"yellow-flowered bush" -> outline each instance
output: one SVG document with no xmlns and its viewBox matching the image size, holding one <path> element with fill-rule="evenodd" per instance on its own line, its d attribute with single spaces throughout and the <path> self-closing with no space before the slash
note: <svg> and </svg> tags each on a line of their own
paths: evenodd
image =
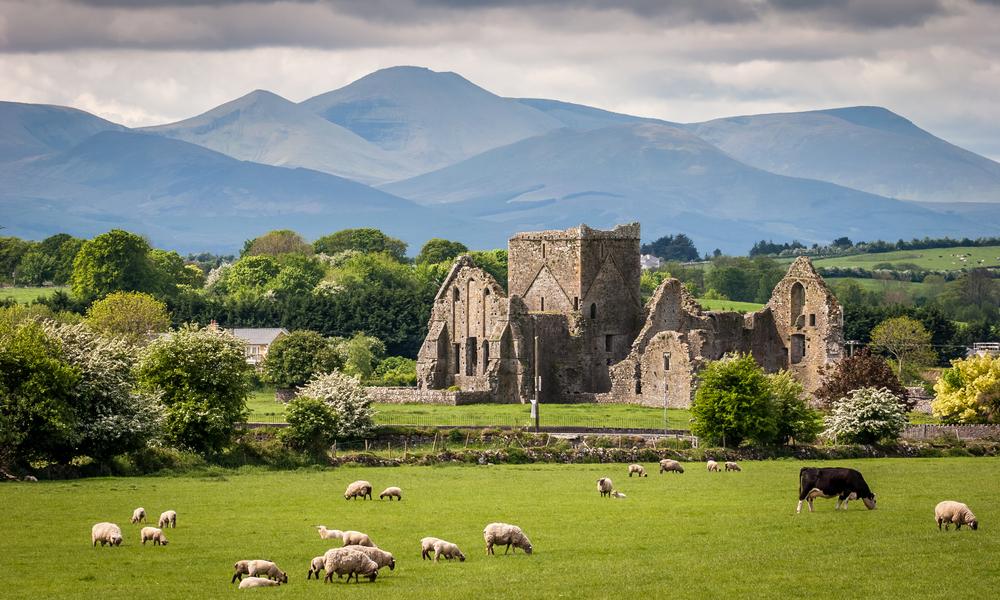
<svg viewBox="0 0 1000 600">
<path fill-rule="evenodd" d="M 953 366 L 944 371 L 934 387 L 936 398 L 932 404 L 933 415 L 941 417 L 945 422 L 975 423 L 1000 422 L 1000 356 L 983 356 L 953 361 Z"/>
</svg>

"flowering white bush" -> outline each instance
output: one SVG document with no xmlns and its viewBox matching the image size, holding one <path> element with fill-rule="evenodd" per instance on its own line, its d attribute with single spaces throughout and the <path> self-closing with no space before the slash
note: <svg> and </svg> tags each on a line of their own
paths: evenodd
<svg viewBox="0 0 1000 600">
<path fill-rule="evenodd" d="M 861 388 L 853 391 L 847 396 L 835 401 L 832 413 L 823 420 L 827 428 L 823 435 L 840 442 L 849 443 L 875 443 L 881 440 L 896 440 L 907 422 L 905 410 L 898 397 L 886 388 Z"/>
<path fill-rule="evenodd" d="M 307 384 L 299 389 L 298 397 L 316 399 L 325 402 L 336 413 L 337 425 L 336 437 L 341 438 L 363 437 L 373 430 L 373 411 L 370 398 L 358 378 L 346 375 L 338 371 L 333 371 L 328 373 L 315 375 Z"/>
</svg>

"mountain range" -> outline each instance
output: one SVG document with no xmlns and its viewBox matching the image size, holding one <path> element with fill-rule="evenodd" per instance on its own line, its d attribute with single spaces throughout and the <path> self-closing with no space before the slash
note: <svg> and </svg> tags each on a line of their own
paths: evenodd
<svg viewBox="0 0 1000 600">
<path fill-rule="evenodd" d="M 582 223 L 601 228 L 636 219 L 642 223 L 644 240 L 684 231 L 702 249 L 744 253 L 755 240 L 825 242 L 845 234 L 855 240 L 991 235 L 1000 227 L 1000 164 L 946 142 L 882 107 L 861 107 L 727 118 L 688 124 L 623 114 L 555 100 L 503 98 L 456 75 L 415 67 L 396 67 L 375 72 L 342 88 L 296 103 L 261 89 L 183 121 L 133 130 L 73 108 L 0 102 L 0 222 L 7 234 L 36 238 L 62 231 L 86 237 L 119 226 L 147 235 L 155 245 L 186 251 L 234 251 L 244 240 L 274 228 L 292 228 L 310 238 L 352 226 L 376 226 L 416 247 L 433 236 L 457 239 L 474 248 L 501 247 L 514 231 L 568 227 Z"/>
</svg>

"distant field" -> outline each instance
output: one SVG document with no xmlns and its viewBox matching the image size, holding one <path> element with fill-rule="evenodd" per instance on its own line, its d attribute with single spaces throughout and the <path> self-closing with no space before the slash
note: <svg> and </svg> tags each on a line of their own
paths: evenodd
<svg viewBox="0 0 1000 600">
<path fill-rule="evenodd" d="M 59 290 L 66 290 L 66 287 L 5 287 L 0 289 L 0 298 L 11 298 L 20 303 L 29 303 L 38 298 L 49 295 Z"/>
<path fill-rule="evenodd" d="M 765 305 L 756 303 L 727 300 L 719 300 L 697 299 L 697 302 L 706 310 L 721 311 L 744 312 L 753 312 L 761 309 Z"/>
<path fill-rule="evenodd" d="M 879 263 L 913 263 L 924 269 L 933 270 L 957 270 L 978 267 L 1000 267 L 1000 246 L 988 246 L 986 247 L 972 247 L 938 248 L 923 250 L 898 251 L 885 253 L 863 254 L 831 258 L 822 258 L 814 259 L 814 265 L 818 267 L 858 267 L 870 269 Z M 964 262 L 958 257 L 965 257 Z"/>
<path fill-rule="evenodd" d="M 892 291 L 901 291 L 912 297 L 926 295 L 931 291 L 932 286 L 919 282 L 884 280 L 865 278 L 826 278 L 825 281 L 831 286 L 836 286 L 848 281 L 853 282 L 866 291 L 875 291 L 879 292 Z"/>
</svg>

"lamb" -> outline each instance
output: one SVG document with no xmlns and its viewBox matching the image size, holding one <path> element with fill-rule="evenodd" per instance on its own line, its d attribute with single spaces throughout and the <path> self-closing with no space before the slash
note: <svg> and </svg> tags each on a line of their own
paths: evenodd
<svg viewBox="0 0 1000 600">
<path fill-rule="evenodd" d="M 325 567 L 325 555 L 315 557 L 311 560 L 310 567 L 309 571 L 307 575 L 307 580 L 312 578 L 314 574 L 317 580 L 321 579 L 320 578 L 320 571 L 323 571 Z"/>
<path fill-rule="evenodd" d="M 628 467 L 628 476 L 631 478 L 633 474 L 637 474 L 640 477 L 647 477 L 648 475 L 645 470 L 644 466 L 637 464 L 630 464 Z"/>
<path fill-rule="evenodd" d="M 327 529 L 324 525 L 316 526 L 322 539 L 341 539 L 344 546 L 351 545 L 355 545 L 371 547 L 376 547 L 368 535 L 360 532 L 348 530 L 347 531 L 333 530 Z"/>
<path fill-rule="evenodd" d="M 240 580 L 239 589 L 244 589 L 260 587 L 275 587 L 280 585 L 279 581 L 274 581 L 269 579 L 258 577 L 246 577 L 248 578 Z"/>
<path fill-rule="evenodd" d="M 603 477 L 597 480 L 597 488 L 602 498 L 606 496 L 610 498 L 613 488 L 613 484 L 611 478 Z"/>
<path fill-rule="evenodd" d="M 332 577 L 335 572 L 339 577 L 344 574 L 348 575 L 347 582 L 349 582 L 352 576 L 359 582 L 359 575 L 364 575 L 374 582 L 378 573 L 378 564 L 360 551 L 344 548 L 338 548 L 327 552 L 325 556 L 326 560 L 324 567 L 327 572 L 323 582 L 332 582 Z"/>
<path fill-rule="evenodd" d="M 942 501 L 935 506 L 935 520 L 940 530 L 943 523 L 947 532 L 950 524 L 956 524 L 956 531 L 960 529 L 962 525 L 967 525 L 973 530 L 978 530 L 978 520 L 966 504 L 955 501 Z"/>
<path fill-rule="evenodd" d="M 430 554 L 433 549 L 436 542 L 443 541 L 438 538 L 434 537 L 425 537 L 421 539 L 421 550 L 422 560 L 430 559 Z"/>
<path fill-rule="evenodd" d="M 436 563 L 441 556 L 449 560 L 457 557 L 461 562 L 465 562 L 465 556 L 456 544 L 433 537 L 426 537 L 421 539 L 422 555 L 422 559 L 430 559 L 430 551 L 434 551 L 433 559 Z"/>
<path fill-rule="evenodd" d="M 532 552 L 532 545 L 529 539 L 519 527 L 514 525 L 503 523 L 490 523 L 484 529 L 483 534 L 486 545 L 486 553 L 489 555 L 495 554 L 493 549 L 494 545 L 506 545 L 505 555 L 509 550 L 513 544 L 516 554 L 516 548 L 521 548 L 529 556 Z"/>
<path fill-rule="evenodd" d="M 347 545 L 346 548 L 358 551 L 364 554 L 374 561 L 375 561 L 379 568 L 388 567 L 390 571 L 394 569 L 396 563 L 392 554 L 388 552 L 372 546 L 352 545 Z"/>
<path fill-rule="evenodd" d="M 158 521 L 158 527 L 163 528 L 169 527 L 176 528 L 176 522 L 177 516 L 176 512 L 172 510 L 169 510 L 162 513 L 161 514 Z"/>
<path fill-rule="evenodd" d="M 706 464 L 708 472 L 720 472 L 719 466 L 717 462 L 713 460 L 708 460 Z"/>
<path fill-rule="evenodd" d="M 736 462 L 728 461 L 725 464 L 725 471 L 730 472 L 728 471 L 740 472 L 741 470 L 740 466 Z"/>
<path fill-rule="evenodd" d="M 234 574 L 230 583 L 242 580 L 242 575 L 247 575 L 251 577 L 258 577 L 263 576 L 284 583 L 288 582 L 287 574 L 278 568 L 276 564 L 270 561 L 257 559 L 259 560 L 245 560 L 237 561 L 234 565 Z"/>
<path fill-rule="evenodd" d="M 138 524 L 141 520 L 144 524 L 146 521 L 146 513 L 144 507 L 137 507 L 133 512 L 130 522 L 133 524 Z"/>
<path fill-rule="evenodd" d="M 384 499 L 388 497 L 390 501 L 394 498 L 401 501 L 402 495 L 401 488 L 393 486 L 387 488 L 382 492 L 380 494 L 380 500 Z"/>
<path fill-rule="evenodd" d="M 344 494 L 345 499 L 355 499 L 358 497 L 366 498 L 370 500 L 372 499 L 372 486 L 368 481 L 358 480 L 348 485 Z"/>
<path fill-rule="evenodd" d="M 669 472 L 684 473 L 684 469 L 682 464 L 675 460 L 671 459 L 664 459 L 659 462 L 660 466 L 660 474 L 665 472 Z"/>
<path fill-rule="evenodd" d="M 168 542 L 161 529 L 153 527 L 143 527 L 140 532 L 141 538 L 141 542 L 144 546 L 147 541 L 152 541 L 154 546 L 157 545 L 167 545 Z"/>
<path fill-rule="evenodd" d="M 119 546 L 123 540 L 122 532 L 118 525 L 108 522 L 96 523 L 92 528 L 92 543 L 95 548 L 99 541 L 102 547 L 109 543 L 112 546 Z"/>
<path fill-rule="evenodd" d="M 614 490 L 611 495 L 612 497 L 620 499 L 621 498 L 627 498 L 626 494 L 616 490 Z"/>
</svg>

